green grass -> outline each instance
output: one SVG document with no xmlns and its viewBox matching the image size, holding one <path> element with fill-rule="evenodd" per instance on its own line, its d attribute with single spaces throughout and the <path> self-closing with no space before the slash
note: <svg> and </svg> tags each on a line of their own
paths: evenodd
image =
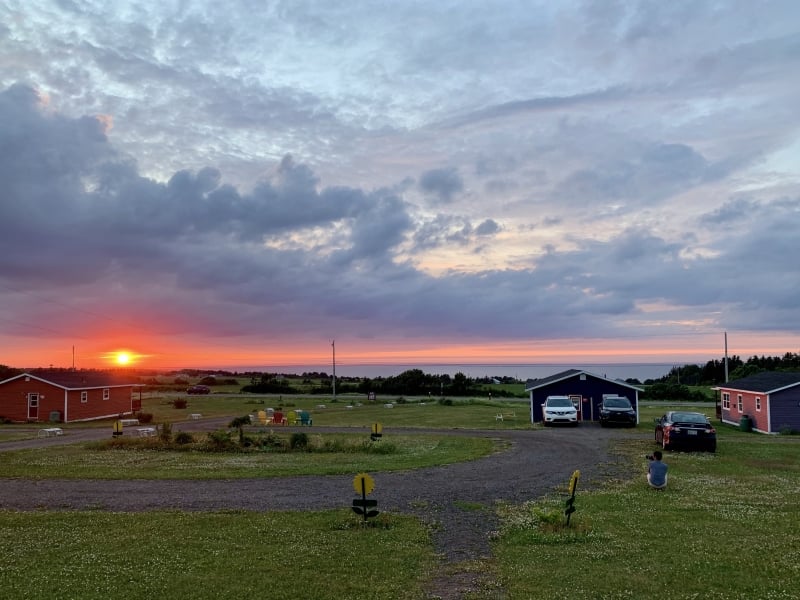
<svg viewBox="0 0 800 600">
<path fill-rule="evenodd" d="M 287 513 L 214 512 L 210 513 L 151 512 L 144 514 L 89 512 L 18 513 L 0 510 L 0 588 L 4 599 L 48 600 L 57 598 L 150 600 L 160 598 L 201 600 L 227 598 L 313 598 L 317 600 L 421 598 L 421 584 L 434 561 L 428 533 L 414 518 L 397 516 L 375 519 L 381 526 L 362 528 L 353 513 L 342 511 Z"/>
<path fill-rule="evenodd" d="M 800 438 L 773 437 L 724 431 L 716 456 L 703 453 L 667 453 L 664 459 L 670 466 L 669 488 L 663 492 L 650 491 L 644 479 L 645 455 L 655 447 L 649 441 L 623 440 L 616 446 L 639 471 L 632 480 L 611 482 L 602 491 L 590 493 L 578 491 L 571 528 L 554 527 L 541 520 L 541 515 L 562 514 L 567 493 L 507 511 L 504 530 L 495 544 L 496 560 L 510 598 L 529 598 L 532 590 L 541 598 L 795 598 L 800 584 L 800 564 L 798 560 L 800 533 L 800 507 L 796 501 L 800 490 Z"/>
<path fill-rule="evenodd" d="M 171 401 L 186 396 L 155 394 L 142 398 L 142 411 L 153 414 L 155 422 L 173 422 L 189 420 L 192 413 L 200 413 L 204 417 L 228 417 L 256 413 L 267 408 L 302 409 L 311 412 L 314 426 L 359 427 L 370 428 L 373 423 L 380 422 L 386 427 L 408 427 L 494 429 L 529 428 L 528 403 L 468 398 L 452 398 L 450 406 L 440 404 L 436 398 L 407 398 L 405 403 L 400 402 L 400 397 L 387 397 L 374 404 L 364 403 L 361 395 L 354 397 L 340 396 L 334 404 L 329 397 L 294 395 L 227 395 L 189 396 L 186 409 L 174 409 Z M 516 412 L 517 417 L 512 420 L 496 421 L 495 416 L 500 412 Z M 392 404 L 393 408 L 385 408 L 384 404 Z"/>
<path fill-rule="evenodd" d="M 219 479 L 262 478 L 296 475 L 329 475 L 355 473 L 363 471 L 391 471 L 439 465 L 476 459 L 496 450 L 496 443 L 489 439 L 457 436 L 409 435 L 384 435 L 384 439 L 375 444 L 391 445 L 392 451 L 388 453 L 354 452 L 326 452 L 320 453 L 255 451 L 247 453 L 184 451 L 165 451 L 152 447 L 158 441 L 154 438 L 131 440 L 133 447 L 122 449 L 98 449 L 96 444 L 77 444 L 4 452 L 0 464 L 0 477 L 116 479 Z M 324 440 L 369 439 L 366 433 L 360 437 L 353 434 L 324 434 Z M 310 438 L 322 435 L 307 429 Z"/>
</svg>

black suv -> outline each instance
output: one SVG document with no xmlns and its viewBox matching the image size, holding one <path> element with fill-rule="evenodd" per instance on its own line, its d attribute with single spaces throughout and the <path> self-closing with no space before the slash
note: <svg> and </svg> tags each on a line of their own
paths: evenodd
<svg viewBox="0 0 800 600">
<path fill-rule="evenodd" d="M 599 408 L 599 421 L 601 426 L 605 427 L 609 425 L 618 425 L 631 427 L 635 427 L 637 423 L 637 415 L 628 398 L 620 396 L 604 396 Z"/>
</svg>

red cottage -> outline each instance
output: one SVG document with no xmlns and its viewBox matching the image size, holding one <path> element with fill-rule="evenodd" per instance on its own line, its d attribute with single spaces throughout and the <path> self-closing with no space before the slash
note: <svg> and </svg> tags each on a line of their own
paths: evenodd
<svg viewBox="0 0 800 600">
<path fill-rule="evenodd" d="M 0 382 L 0 417 L 16 422 L 66 422 L 84 421 L 128 415 L 141 408 L 141 395 L 134 397 L 134 388 L 141 390 L 142 384 L 131 382 L 131 378 L 124 379 L 112 374 L 95 371 L 53 370 L 24 373 Z"/>
<path fill-rule="evenodd" d="M 800 431 L 800 373 L 775 371 L 761 373 L 722 384 L 715 388 L 719 393 L 719 413 L 723 422 L 731 424 L 741 424 L 744 417 L 749 417 L 753 430 L 765 433 L 775 433 Z"/>
</svg>

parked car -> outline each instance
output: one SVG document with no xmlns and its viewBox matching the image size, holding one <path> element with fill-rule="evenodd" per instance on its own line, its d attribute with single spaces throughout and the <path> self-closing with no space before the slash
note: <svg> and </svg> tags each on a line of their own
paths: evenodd
<svg viewBox="0 0 800 600">
<path fill-rule="evenodd" d="M 609 395 L 604 395 L 599 408 L 599 421 L 601 426 L 604 427 L 611 425 L 621 425 L 631 427 L 635 427 L 637 423 L 637 415 L 629 399 L 623 396 Z"/>
<path fill-rule="evenodd" d="M 670 411 L 661 417 L 655 419 L 655 443 L 660 444 L 664 450 L 676 449 L 697 450 L 716 452 L 716 431 L 707 416 L 700 412 Z"/>
<path fill-rule="evenodd" d="M 208 386 L 202 385 L 195 385 L 187 389 L 187 393 L 191 395 L 196 394 L 208 394 L 212 391 Z"/>
<path fill-rule="evenodd" d="M 548 396 L 542 405 L 543 417 L 543 424 L 547 426 L 555 424 L 567 424 L 577 426 L 579 425 L 577 410 L 570 398 L 566 396 Z"/>
</svg>

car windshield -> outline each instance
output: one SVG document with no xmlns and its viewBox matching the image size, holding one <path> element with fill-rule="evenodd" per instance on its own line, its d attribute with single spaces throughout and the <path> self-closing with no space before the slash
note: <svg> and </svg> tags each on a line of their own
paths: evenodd
<svg viewBox="0 0 800 600">
<path fill-rule="evenodd" d="M 672 422 L 692 423 L 705 424 L 707 423 L 707 417 L 703 414 L 699 413 L 687 412 L 677 412 L 672 414 Z"/>
<path fill-rule="evenodd" d="M 604 400 L 604 404 L 606 407 L 621 408 L 631 408 L 631 404 L 627 399 L 623 398 L 612 398 Z"/>
<path fill-rule="evenodd" d="M 572 401 L 567 398 L 551 398 L 547 400 L 547 405 L 550 407 L 573 407 Z"/>
</svg>

